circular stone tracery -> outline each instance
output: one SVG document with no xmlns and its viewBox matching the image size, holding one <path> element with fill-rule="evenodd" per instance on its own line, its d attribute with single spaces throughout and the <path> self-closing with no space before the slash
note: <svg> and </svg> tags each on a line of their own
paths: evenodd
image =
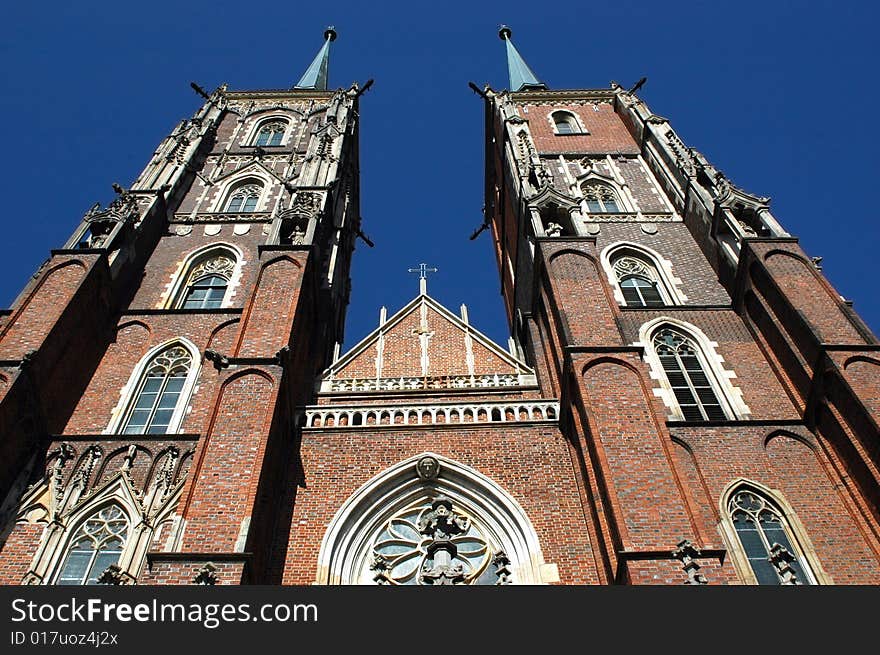
<svg viewBox="0 0 880 655">
<path fill-rule="evenodd" d="M 372 561 L 369 566 L 372 578 L 378 584 L 409 585 L 436 585 L 493 584 L 509 582 L 492 567 L 493 551 L 482 530 L 472 518 L 457 510 L 446 496 L 438 496 L 412 505 L 398 513 L 385 524 L 373 542 Z"/>
</svg>

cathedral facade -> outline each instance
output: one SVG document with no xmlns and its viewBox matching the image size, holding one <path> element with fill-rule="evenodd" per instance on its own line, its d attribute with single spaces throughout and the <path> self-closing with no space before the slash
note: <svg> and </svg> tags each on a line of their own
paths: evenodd
<svg viewBox="0 0 880 655">
<path fill-rule="evenodd" d="M 368 85 L 328 91 L 327 72 L 332 30 L 300 81 L 289 90 L 203 92 L 204 105 L 163 140 L 139 177 L 105 206 L 96 204 L 0 318 L 0 584 L 113 584 L 459 585 L 464 584 L 880 584 L 880 343 L 770 212 L 769 201 L 737 187 L 628 89 L 551 90 L 531 71 L 502 28 L 510 76 L 509 90 L 473 87 L 485 107 L 485 225 L 494 246 L 512 338 L 500 346 L 471 324 L 465 305 L 452 312 L 429 295 L 423 267 L 418 295 L 397 311 L 380 310 L 377 329 L 341 351 L 352 252 L 361 233 L 358 154 L 359 102 Z"/>
</svg>

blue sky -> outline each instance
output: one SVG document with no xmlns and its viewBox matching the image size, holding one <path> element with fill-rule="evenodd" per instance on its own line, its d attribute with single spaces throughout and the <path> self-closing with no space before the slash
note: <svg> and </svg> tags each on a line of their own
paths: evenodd
<svg viewBox="0 0 880 655">
<path fill-rule="evenodd" d="M 361 100 L 362 227 L 377 246 L 356 248 L 345 346 L 350 347 L 376 325 L 381 304 L 395 312 L 418 292 L 417 279 L 406 271 L 423 261 L 440 269 L 429 282 L 429 293 L 454 310 L 466 302 L 473 324 L 504 345 L 507 333 L 496 267 L 487 232 L 474 242 L 467 238 L 481 222 L 483 178 L 482 104 L 466 83 L 507 87 L 504 48 L 496 33 L 500 23 L 510 24 L 516 45 L 534 71 L 550 88 L 599 88 L 614 80 L 627 87 L 644 75 L 649 79 L 639 94 L 654 112 L 669 118 L 681 137 L 745 190 L 772 197 L 774 214 L 810 255 L 823 256 L 824 273 L 876 332 L 880 332 L 875 259 L 880 234 L 875 213 L 878 173 L 873 122 L 878 93 L 875 25 L 880 17 L 874 3 L 743 1 L 735 3 L 702 2 L 524 3 L 519 2 L 375 3 L 245 3 L 154 3 L 129 7 L 117 2 L 14 4 L 7 7 L 1 41 L 3 172 L 5 255 L 0 262 L 0 306 L 7 307 L 50 249 L 60 247 L 93 202 L 112 200 L 111 183 L 131 184 L 161 140 L 181 118 L 190 116 L 201 102 L 188 85 L 194 80 L 209 91 L 225 81 L 233 89 L 286 88 L 295 83 L 321 45 L 323 28 L 330 23 L 340 32 L 331 52 L 330 84 L 333 88 L 374 78 L 374 86 Z"/>
</svg>

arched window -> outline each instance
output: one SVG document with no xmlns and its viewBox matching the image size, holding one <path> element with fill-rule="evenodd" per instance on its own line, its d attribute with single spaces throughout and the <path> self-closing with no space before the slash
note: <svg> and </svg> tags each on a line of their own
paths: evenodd
<svg viewBox="0 0 880 655">
<path fill-rule="evenodd" d="M 815 584 L 815 578 L 798 543 L 794 533 L 783 512 L 771 499 L 754 488 L 742 485 L 733 490 L 728 499 L 727 514 L 731 522 L 743 553 L 757 584 L 768 585 L 803 584 Z"/>
<path fill-rule="evenodd" d="M 627 306 L 644 307 L 650 307 L 663 306 L 667 304 L 662 291 L 658 273 L 655 267 L 642 259 L 629 254 L 621 254 L 612 260 L 612 266 L 625 301 Z"/>
<path fill-rule="evenodd" d="M 265 123 L 261 126 L 256 136 L 255 145 L 262 146 L 280 146 L 287 127 L 287 123 L 280 120 L 274 120 Z"/>
<path fill-rule="evenodd" d="M 534 529 L 517 503 L 492 481 L 473 470 L 434 454 L 425 453 L 382 472 L 357 491 L 345 502 L 329 525 L 319 555 L 319 581 L 334 584 L 443 585 L 533 584 L 543 582 L 540 567 L 543 562 Z"/>
<path fill-rule="evenodd" d="M 125 545 L 129 527 L 129 523 L 122 509 L 117 505 L 109 505 L 98 510 L 86 519 L 74 534 L 70 541 L 56 579 L 56 585 L 96 585 L 98 578 L 109 566 L 117 563 Z"/>
<path fill-rule="evenodd" d="M 262 187 L 255 183 L 249 183 L 236 188 L 230 195 L 225 208 L 226 212 L 252 212 L 256 210 L 261 193 Z"/>
<path fill-rule="evenodd" d="M 179 403 L 192 363 L 192 357 L 189 351 L 181 345 L 175 344 L 156 355 L 148 364 L 126 415 L 121 432 L 125 434 L 163 434 L 167 432 Z"/>
<path fill-rule="evenodd" d="M 668 326 L 664 326 L 654 334 L 652 344 L 683 416 L 687 421 L 709 421 L 724 420 L 728 418 L 720 402 L 714 386 L 709 376 L 699 348 L 693 340 L 684 334 Z"/>
<path fill-rule="evenodd" d="M 622 210 L 615 191 L 609 186 L 604 184 L 591 183 L 583 185 L 582 189 L 587 206 L 589 213 L 620 213 Z"/>
<path fill-rule="evenodd" d="M 187 281 L 184 292 L 179 303 L 179 307 L 185 309 L 194 309 L 217 308 L 221 307 L 235 266 L 235 261 L 229 256 L 225 254 L 216 254 L 212 256 L 203 258 L 194 266 L 187 277 Z"/>
<path fill-rule="evenodd" d="M 558 135 L 565 135 L 578 134 L 582 133 L 575 116 L 569 112 L 561 111 L 557 111 L 552 114 L 552 118 L 557 136 Z"/>
</svg>

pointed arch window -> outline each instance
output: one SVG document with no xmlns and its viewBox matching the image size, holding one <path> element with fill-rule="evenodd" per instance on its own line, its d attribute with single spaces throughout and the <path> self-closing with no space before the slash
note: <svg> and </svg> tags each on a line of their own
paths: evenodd
<svg viewBox="0 0 880 655">
<path fill-rule="evenodd" d="M 426 454 L 400 463 L 378 475 L 346 501 L 328 526 L 319 555 L 319 580 L 332 584 L 436 585 L 477 585 L 532 584 L 543 581 L 540 569 L 543 560 L 534 530 L 517 503 L 491 480 L 472 470 L 433 454 Z M 376 498 L 385 499 L 379 507 Z"/>
<path fill-rule="evenodd" d="M 261 186 L 255 183 L 249 183 L 236 188 L 230 195 L 224 211 L 237 213 L 242 212 L 252 212 L 256 210 L 262 190 Z"/>
<path fill-rule="evenodd" d="M 659 279 L 658 273 L 655 267 L 641 258 L 628 254 L 622 254 L 612 260 L 612 266 L 627 306 L 642 307 L 651 307 L 666 306 L 666 302 Z"/>
<path fill-rule="evenodd" d="M 215 254 L 214 256 L 202 259 L 197 265 L 193 267 L 188 276 L 185 290 L 179 303 L 179 307 L 185 309 L 205 309 L 221 307 L 235 266 L 235 261 L 229 256 L 225 254 Z"/>
<path fill-rule="evenodd" d="M 699 348 L 693 340 L 684 334 L 667 326 L 662 328 L 655 333 L 652 343 L 684 419 L 690 421 L 711 421 L 726 420 L 728 417 L 720 402 L 718 394 L 707 372 L 707 368 Z"/>
<path fill-rule="evenodd" d="M 56 585 L 93 585 L 98 583 L 98 578 L 110 565 L 117 564 L 125 546 L 129 527 L 129 523 L 122 509 L 117 505 L 110 505 L 100 509 L 87 518 L 74 534 L 69 543 L 56 579 Z"/>
<path fill-rule="evenodd" d="M 261 126 L 256 136 L 255 145 L 262 146 L 280 146 L 287 128 L 287 122 L 279 120 L 274 120 L 265 123 Z"/>
<path fill-rule="evenodd" d="M 193 361 L 190 352 L 181 345 L 173 345 L 157 355 L 149 362 L 139 384 L 138 389 L 130 406 L 121 432 L 125 434 L 166 434 L 180 402 L 183 390 Z"/>
<path fill-rule="evenodd" d="M 603 184 L 591 183 L 583 186 L 582 189 L 587 206 L 589 213 L 620 213 L 622 209 L 616 193 L 610 186 Z"/>
<path fill-rule="evenodd" d="M 767 585 L 814 584 L 815 579 L 792 529 L 780 508 L 763 494 L 750 487 L 740 487 L 729 496 L 727 514 L 734 528 L 739 544 L 757 583 Z"/>
</svg>

